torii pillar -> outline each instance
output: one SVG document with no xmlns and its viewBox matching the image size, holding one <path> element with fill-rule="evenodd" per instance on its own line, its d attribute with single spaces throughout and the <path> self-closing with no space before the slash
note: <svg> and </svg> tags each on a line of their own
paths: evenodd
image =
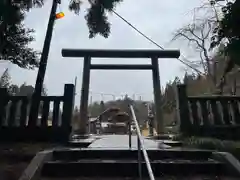
<svg viewBox="0 0 240 180">
<path fill-rule="evenodd" d="M 159 69 L 158 58 L 178 58 L 180 55 L 180 51 L 176 50 L 111 50 L 77 49 L 62 49 L 62 57 L 84 57 L 84 63 L 82 81 L 81 97 L 80 108 L 80 128 L 78 132 L 82 135 L 86 135 L 87 131 L 88 113 L 88 98 L 89 94 L 90 74 L 90 70 L 148 70 L 152 70 L 153 85 L 154 93 L 155 113 L 156 111 L 155 119 L 157 123 L 157 133 L 162 134 L 164 133 L 162 108 L 161 91 Z M 130 64 L 91 64 L 91 57 L 96 58 L 151 58 L 151 64 Z"/>
</svg>

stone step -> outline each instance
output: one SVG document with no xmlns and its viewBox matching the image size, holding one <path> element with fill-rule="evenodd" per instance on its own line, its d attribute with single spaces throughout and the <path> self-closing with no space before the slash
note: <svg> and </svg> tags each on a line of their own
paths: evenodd
<svg viewBox="0 0 240 180">
<path fill-rule="evenodd" d="M 73 161 L 80 159 L 94 159 L 98 158 L 107 159 L 137 159 L 138 157 L 138 152 L 135 148 L 135 150 L 122 150 L 114 149 L 110 150 L 104 149 L 79 149 L 75 148 L 77 149 L 65 149 L 55 150 L 53 153 L 53 159 L 56 160 L 75 160 Z M 202 150 L 172 149 L 157 149 L 155 150 L 147 150 L 148 155 L 150 159 L 154 160 L 169 159 L 180 159 L 199 160 L 206 160 L 210 158 L 213 152 L 209 151 Z"/>
<path fill-rule="evenodd" d="M 101 160 L 97 159 L 93 160 L 88 160 L 80 160 L 75 162 L 53 161 L 45 163 L 42 170 L 42 176 L 45 177 L 138 177 L 139 173 L 138 172 L 139 165 L 137 160 Z M 163 175 L 189 175 L 204 174 L 217 176 L 220 175 L 226 175 L 225 169 L 225 165 L 222 163 L 214 161 L 178 161 L 172 160 L 170 161 L 152 161 L 151 164 L 153 172 L 156 177 L 160 177 Z M 146 165 L 143 161 L 142 166 L 142 177 L 148 177 L 148 173 L 146 167 Z"/>
<path fill-rule="evenodd" d="M 160 142 L 161 142 L 172 147 L 181 147 L 183 143 L 180 141 L 166 140 L 160 140 Z"/>
<path fill-rule="evenodd" d="M 92 145 L 92 141 L 93 143 L 95 139 L 74 139 L 76 140 L 71 140 L 68 142 L 68 146 L 72 147 L 87 148 L 91 143 Z"/>
<path fill-rule="evenodd" d="M 156 140 L 171 140 L 175 138 L 176 137 L 178 137 L 178 135 L 174 134 L 160 134 L 158 135 L 150 136 L 146 137 L 149 139 Z"/>
</svg>

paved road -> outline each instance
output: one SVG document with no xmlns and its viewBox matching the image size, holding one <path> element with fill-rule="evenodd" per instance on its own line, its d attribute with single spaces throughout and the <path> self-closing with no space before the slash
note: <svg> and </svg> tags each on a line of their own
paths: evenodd
<svg viewBox="0 0 240 180">
<path fill-rule="evenodd" d="M 128 149 L 129 143 L 129 139 L 128 135 L 103 135 L 98 137 L 100 138 L 98 139 L 92 143 L 89 147 L 92 148 L 109 148 Z M 168 148 L 171 147 L 161 143 L 151 140 L 147 139 L 144 139 L 144 144 L 146 149 L 155 149 L 164 148 Z M 132 148 L 137 148 L 137 136 L 133 135 L 132 138 Z"/>
</svg>

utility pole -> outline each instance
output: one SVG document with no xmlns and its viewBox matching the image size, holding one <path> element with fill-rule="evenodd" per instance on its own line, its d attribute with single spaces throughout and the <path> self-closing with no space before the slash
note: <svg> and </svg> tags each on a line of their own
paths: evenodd
<svg viewBox="0 0 240 180">
<path fill-rule="evenodd" d="M 74 90 L 75 92 L 74 92 L 76 96 L 76 92 L 77 81 L 77 77 L 76 75 L 74 84 L 75 88 Z"/>
<path fill-rule="evenodd" d="M 132 98 L 135 102 L 135 94 L 133 94 Z"/>
<path fill-rule="evenodd" d="M 90 98 L 90 105 L 94 104 L 93 103 L 93 98 L 91 93 Z"/>
<path fill-rule="evenodd" d="M 36 125 L 35 121 L 38 117 L 38 111 L 40 103 L 41 91 L 42 93 L 44 79 L 46 71 L 47 62 L 49 53 L 50 47 L 53 31 L 54 24 L 56 17 L 56 12 L 58 4 L 62 3 L 61 2 L 61 0 L 53 0 L 52 6 L 49 18 L 48 27 L 47 25 L 47 30 L 45 38 L 39 66 L 34 92 L 32 96 L 32 103 L 31 107 L 29 120 L 30 120 L 28 124 L 30 126 L 34 126 Z"/>
<path fill-rule="evenodd" d="M 116 99 L 116 97 L 113 93 L 112 95 L 114 102 Z"/>
<path fill-rule="evenodd" d="M 75 77 L 74 88 L 74 97 L 75 95 L 74 102 L 74 108 L 75 106 L 75 100 L 77 93 L 76 92 L 77 80 L 77 76 Z"/>
</svg>

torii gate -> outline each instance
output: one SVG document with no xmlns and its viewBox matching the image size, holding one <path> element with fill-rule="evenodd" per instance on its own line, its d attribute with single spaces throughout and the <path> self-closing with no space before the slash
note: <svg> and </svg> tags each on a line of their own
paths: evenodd
<svg viewBox="0 0 240 180">
<path fill-rule="evenodd" d="M 112 50 L 90 49 L 62 49 L 62 57 L 83 57 L 84 59 L 83 73 L 82 82 L 81 96 L 80 109 L 80 129 L 79 134 L 84 135 L 88 132 L 86 127 L 88 119 L 88 100 L 89 94 L 90 74 L 90 70 L 151 70 L 152 72 L 154 95 L 155 110 L 156 114 L 155 119 L 157 122 L 157 130 L 158 134 L 162 134 L 164 132 L 163 123 L 163 118 L 161 106 L 161 89 L 160 82 L 159 67 L 158 58 L 179 58 L 181 52 L 177 50 Z M 151 58 L 151 65 L 141 64 L 91 64 L 91 58 Z"/>
</svg>

